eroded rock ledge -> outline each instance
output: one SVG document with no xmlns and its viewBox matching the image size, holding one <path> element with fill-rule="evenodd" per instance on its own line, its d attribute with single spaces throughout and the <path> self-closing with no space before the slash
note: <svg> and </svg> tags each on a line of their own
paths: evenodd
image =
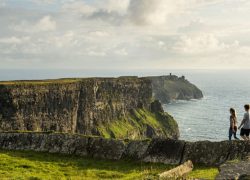
<svg viewBox="0 0 250 180">
<path fill-rule="evenodd" d="M 36 133 L 32 132 L 28 133 L 6 132 L 0 132 L 0 146 L 2 149 L 15 150 L 31 150 L 43 152 L 60 153 L 70 154 L 98 158 L 118 160 L 121 159 L 127 159 L 138 160 L 146 162 L 159 162 L 169 164 L 180 164 L 190 159 L 194 164 L 213 165 L 219 165 L 229 160 L 238 159 L 243 159 L 250 153 L 250 142 L 236 141 L 231 142 L 227 141 L 217 142 L 202 141 L 198 142 L 187 142 L 178 140 L 164 139 L 160 139 L 127 141 L 112 139 L 107 139 L 99 137 L 94 137 L 79 135 L 75 135 L 55 133 Z"/>
<path fill-rule="evenodd" d="M 188 81 L 184 76 L 180 77 L 173 75 L 170 75 L 166 76 L 155 76 L 145 77 L 148 79 L 152 81 L 153 89 L 153 96 L 160 101 L 165 104 L 175 100 L 182 100 L 199 99 L 203 98 L 203 94 L 201 90 L 196 86 Z"/>
</svg>

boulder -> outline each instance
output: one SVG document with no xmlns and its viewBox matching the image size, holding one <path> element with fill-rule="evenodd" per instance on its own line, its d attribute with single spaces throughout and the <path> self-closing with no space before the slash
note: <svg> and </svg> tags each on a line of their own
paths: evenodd
<svg viewBox="0 0 250 180">
<path fill-rule="evenodd" d="M 122 156 L 126 149 L 126 146 L 124 142 L 120 140 L 111 139 L 107 139 L 96 137 L 91 137 L 93 138 L 89 138 L 88 153 L 91 157 L 98 158 L 114 160 L 118 160 L 121 159 Z"/>
<path fill-rule="evenodd" d="M 225 162 L 228 158 L 230 151 L 230 142 L 228 141 L 216 142 L 204 141 L 201 141 L 197 142 L 186 142 L 185 148 L 184 150 L 182 162 L 184 162 L 188 160 L 190 160 L 194 163 L 208 165 L 219 165 Z"/>
<path fill-rule="evenodd" d="M 126 150 L 123 156 L 123 157 L 128 159 L 139 160 L 143 158 L 144 157 L 147 150 L 150 144 L 150 140 L 133 140 L 135 141 L 130 141 L 127 146 Z"/>
<path fill-rule="evenodd" d="M 230 144 L 230 150 L 228 158 L 228 160 L 240 159 L 242 160 L 249 155 L 250 149 L 250 142 L 248 141 L 231 141 Z"/>
<path fill-rule="evenodd" d="M 160 180 L 167 179 L 177 179 L 181 178 L 185 176 L 193 170 L 193 165 L 192 161 L 188 161 L 182 164 L 183 165 L 177 166 L 177 167 L 170 170 L 162 173 L 158 175 Z"/>
<path fill-rule="evenodd" d="M 217 180 L 226 179 L 236 180 L 241 179 L 249 179 L 250 175 L 250 162 L 249 160 L 247 161 L 236 161 L 226 162 L 226 163 L 221 165 L 219 168 L 220 173 L 218 174 L 216 178 Z"/>
<path fill-rule="evenodd" d="M 174 140 L 168 139 L 153 139 L 150 144 L 143 160 L 146 162 L 159 162 L 167 164 L 179 164 L 181 160 L 183 150 L 185 142 L 183 141 Z"/>
</svg>

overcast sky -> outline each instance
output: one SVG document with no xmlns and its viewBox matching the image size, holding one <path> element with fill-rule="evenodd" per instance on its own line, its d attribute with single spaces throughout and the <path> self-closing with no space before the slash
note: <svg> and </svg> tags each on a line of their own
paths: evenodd
<svg viewBox="0 0 250 180">
<path fill-rule="evenodd" d="M 0 68 L 39 68 L 94 69 L 185 69 L 189 68 L 196 69 L 203 68 L 207 69 L 228 68 L 250 68 L 250 0 L 244 0 L 0 0 Z"/>
</svg>

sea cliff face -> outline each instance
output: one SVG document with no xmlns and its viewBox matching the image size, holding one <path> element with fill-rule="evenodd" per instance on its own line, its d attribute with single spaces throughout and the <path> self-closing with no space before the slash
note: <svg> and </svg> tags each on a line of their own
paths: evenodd
<svg viewBox="0 0 250 180">
<path fill-rule="evenodd" d="M 184 76 L 180 77 L 174 75 L 170 75 L 168 76 L 155 76 L 147 77 L 148 79 L 152 81 L 153 93 L 154 98 L 160 100 L 162 104 L 163 103 L 169 103 L 174 100 L 185 100 L 196 99 L 200 99 L 204 96 L 201 90 L 193 84 L 186 80 Z"/>
<path fill-rule="evenodd" d="M 146 78 L 128 77 L 120 78 L 97 78 L 75 79 L 68 79 L 41 81 L 28 81 L 0 82 L 0 131 L 7 131 L 15 130 L 28 131 L 50 131 L 74 133 L 78 133 L 88 135 L 96 135 L 105 137 L 122 138 L 131 138 L 133 139 L 147 137 L 165 137 L 177 139 L 179 135 L 178 125 L 172 117 L 162 111 L 161 105 L 158 101 L 153 102 L 152 93 L 152 85 L 150 80 Z"/>
</svg>

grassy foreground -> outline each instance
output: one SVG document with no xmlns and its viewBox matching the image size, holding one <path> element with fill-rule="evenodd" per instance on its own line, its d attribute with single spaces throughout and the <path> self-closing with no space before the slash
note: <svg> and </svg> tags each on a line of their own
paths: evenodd
<svg viewBox="0 0 250 180">
<path fill-rule="evenodd" d="M 52 154 L 46 153 L 41 153 L 29 151 L 6 151 L 0 150 L 0 179 L 31 179 L 35 180 L 40 179 L 54 179 L 82 179 L 86 180 L 95 179 L 156 179 L 156 175 L 168 169 L 173 168 L 173 166 L 166 165 L 162 164 L 156 164 L 135 162 L 121 161 L 115 161 L 99 160 L 86 158 L 67 155 Z M 216 168 L 198 168 L 188 177 L 199 178 L 213 179 L 218 171 Z"/>
</svg>

